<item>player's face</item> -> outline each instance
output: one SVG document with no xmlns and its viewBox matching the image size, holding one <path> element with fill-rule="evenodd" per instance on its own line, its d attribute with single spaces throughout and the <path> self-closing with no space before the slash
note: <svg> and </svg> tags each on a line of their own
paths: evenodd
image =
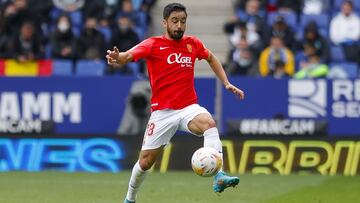
<svg viewBox="0 0 360 203">
<path fill-rule="evenodd" d="M 164 24 L 167 33 L 170 38 L 175 40 L 179 40 L 182 38 L 186 28 L 186 22 L 187 16 L 185 12 L 181 11 L 176 11 L 172 12 L 168 18 L 169 19 L 164 20 Z"/>
<path fill-rule="evenodd" d="M 350 4 L 346 3 L 345 2 L 342 6 L 342 12 L 345 16 L 349 16 L 352 12 L 352 6 Z"/>
</svg>

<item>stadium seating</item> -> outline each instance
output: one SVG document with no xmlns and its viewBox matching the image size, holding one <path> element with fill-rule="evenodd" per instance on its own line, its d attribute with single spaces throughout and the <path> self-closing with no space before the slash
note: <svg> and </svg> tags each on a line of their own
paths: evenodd
<svg viewBox="0 0 360 203">
<path fill-rule="evenodd" d="M 112 35 L 111 29 L 108 27 L 99 27 L 98 30 L 103 34 L 106 41 L 107 42 L 109 43 L 111 39 Z"/>
<path fill-rule="evenodd" d="M 45 57 L 46 59 L 50 59 L 52 54 L 51 52 L 53 51 L 51 50 L 52 48 L 50 43 L 47 43 L 44 48 Z"/>
<path fill-rule="evenodd" d="M 79 27 L 81 27 L 83 23 L 82 14 L 80 11 L 74 11 L 69 13 L 69 17 L 70 17 L 72 22 L 74 26 Z"/>
<path fill-rule="evenodd" d="M 300 23 L 301 27 L 304 27 L 309 23 L 313 21 L 317 23 L 318 27 L 321 28 L 328 29 L 330 20 L 328 14 L 310 15 L 302 14 L 300 18 Z"/>
<path fill-rule="evenodd" d="M 82 12 L 80 11 L 74 11 L 72 12 L 67 12 L 72 22 L 73 26 L 77 27 L 81 27 L 83 23 Z M 53 22 L 57 22 L 56 21 L 60 15 L 64 13 L 64 11 L 62 11 L 56 8 L 53 8 L 51 11 L 50 15 Z"/>
<path fill-rule="evenodd" d="M 346 62 L 334 62 L 330 64 L 330 69 L 337 68 L 342 69 L 346 74 L 348 79 L 349 78 L 354 78 L 358 77 L 358 68 L 356 63 Z"/>
<path fill-rule="evenodd" d="M 104 75 L 105 67 L 105 63 L 102 61 L 84 60 L 78 60 L 76 63 L 76 72 L 75 70 L 76 75 L 81 76 L 100 76 Z"/>
<path fill-rule="evenodd" d="M 340 12 L 342 4 L 344 0 L 327 0 L 326 7 L 322 14 L 314 15 L 303 14 L 300 8 L 283 9 L 279 8 L 270 8 L 270 5 L 274 6 L 278 0 L 267 1 L 269 7 L 261 7 L 257 14 L 264 19 L 269 27 L 260 31 L 265 32 L 275 21 L 279 15 L 283 16 L 288 25 L 293 29 L 296 41 L 292 51 L 296 54 L 302 51 L 297 44 L 301 44 L 304 37 L 304 29 L 308 23 L 313 21 L 317 23 L 319 32 L 327 41 L 330 45 L 330 61 L 335 63 L 348 64 L 346 60 L 344 52 L 341 47 L 336 46 L 331 43 L 329 39 L 329 25 L 332 18 Z M 103 75 L 105 67 L 104 63 L 100 62 L 81 61 L 75 62 L 76 66 L 72 67 L 74 62 L 54 59 L 53 62 L 53 75 L 71 75 L 75 73 L 77 75 Z M 65 12 L 52 6 L 49 10 L 49 21 L 41 25 L 41 29 L 43 38 L 42 42 L 44 46 L 45 59 L 52 59 L 51 48 L 51 44 L 49 43 L 50 35 L 56 28 L 56 19 Z M 133 24 L 135 25 L 134 30 L 142 41 L 148 36 L 148 21 L 147 14 L 140 10 L 136 12 Z M 72 22 L 72 30 L 76 37 L 79 37 L 83 28 L 84 20 L 84 10 L 79 10 L 67 12 Z M 225 56 L 227 51 L 228 47 L 217 38 L 215 45 L 208 42 L 213 40 L 213 34 L 209 35 L 205 33 L 204 35 L 211 40 L 202 39 L 205 43 L 209 43 L 209 47 L 215 46 L 216 54 L 217 56 L 221 55 Z M 238 19 L 248 22 L 254 20 L 247 12 L 239 7 L 234 7 L 235 14 Z M 110 27 L 104 27 L 102 23 L 97 29 L 104 35 L 106 42 L 106 47 L 110 47 L 112 31 Z M 136 75 L 140 75 L 141 72 L 138 64 L 129 64 L 129 69 Z M 352 0 L 355 12 L 360 16 L 360 0 Z M 124 15 L 120 8 L 116 16 Z M 206 24 L 203 26 L 209 29 L 214 29 Z M 353 77 L 354 71 L 347 72 Z M 204 19 L 207 19 L 208 14 L 204 14 Z M 223 57 L 222 62 L 226 62 L 226 57 Z M 139 0 L 135 5 L 138 7 Z M 216 34 L 221 33 L 218 29 Z M 222 11 L 220 17 L 224 16 Z M 350 70 L 354 69 L 352 64 Z M 217 3 L 216 8 L 220 6 Z M 197 28 L 202 32 L 202 29 Z M 75 60 L 79 60 L 77 57 Z"/>
<path fill-rule="evenodd" d="M 343 48 L 339 46 L 332 46 L 330 49 L 331 57 L 332 61 L 337 62 L 344 62 L 345 60 L 345 56 Z"/>
<path fill-rule="evenodd" d="M 304 28 L 299 28 L 296 33 L 295 36 L 297 40 L 302 40 L 304 37 Z M 319 28 L 318 30 L 321 36 L 327 39 L 329 35 L 329 33 L 328 29 L 323 28 Z"/>
<path fill-rule="evenodd" d="M 329 37 L 329 29 L 324 28 L 320 28 L 319 31 L 319 32 L 321 35 L 322 36 L 326 38 L 327 40 Z"/>
<path fill-rule="evenodd" d="M 271 26 L 274 22 L 278 16 L 283 16 L 289 26 L 296 30 L 298 24 L 297 23 L 297 18 L 296 14 L 292 12 L 288 12 L 284 13 L 274 12 L 269 14 L 267 20 L 268 25 Z"/>
<path fill-rule="evenodd" d="M 53 66 L 52 74 L 56 76 L 56 75 L 60 76 L 69 76 L 73 74 L 73 65 L 71 60 L 66 60 L 56 59 L 58 60 L 53 60 Z"/>
</svg>

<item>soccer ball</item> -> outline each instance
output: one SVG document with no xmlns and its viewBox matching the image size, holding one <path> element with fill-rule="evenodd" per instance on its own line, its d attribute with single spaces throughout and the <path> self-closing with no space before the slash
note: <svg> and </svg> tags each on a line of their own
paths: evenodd
<svg viewBox="0 0 360 203">
<path fill-rule="evenodd" d="M 222 166 L 222 158 L 219 152 L 213 148 L 207 147 L 202 147 L 195 151 L 192 157 L 191 163 L 193 171 L 198 175 L 204 177 L 210 177 L 215 175 L 218 173 Z"/>
</svg>

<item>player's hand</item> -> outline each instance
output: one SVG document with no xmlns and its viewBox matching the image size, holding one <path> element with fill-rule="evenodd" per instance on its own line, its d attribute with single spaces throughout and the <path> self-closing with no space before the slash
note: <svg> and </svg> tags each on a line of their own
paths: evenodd
<svg viewBox="0 0 360 203">
<path fill-rule="evenodd" d="M 110 65 L 116 65 L 118 64 L 118 60 L 119 54 L 120 53 L 117 47 L 114 46 L 113 50 L 107 50 L 107 56 L 106 54 L 107 62 Z"/>
<path fill-rule="evenodd" d="M 231 84 L 229 84 L 225 86 L 225 88 L 233 93 L 238 96 L 239 96 L 240 99 L 244 99 L 245 95 L 243 91 Z"/>
</svg>

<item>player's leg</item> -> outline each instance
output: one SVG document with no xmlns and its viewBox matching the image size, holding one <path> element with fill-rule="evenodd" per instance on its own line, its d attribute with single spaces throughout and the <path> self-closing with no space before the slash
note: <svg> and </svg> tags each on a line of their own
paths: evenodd
<svg viewBox="0 0 360 203">
<path fill-rule="evenodd" d="M 194 134 L 199 135 L 203 135 L 204 139 L 204 147 L 210 147 L 216 149 L 221 155 L 222 157 L 222 145 L 217 127 L 215 122 L 209 113 L 201 113 L 197 115 L 194 118 L 188 122 L 188 129 Z"/>
<path fill-rule="evenodd" d="M 132 174 L 130 179 L 128 191 L 124 203 L 131 203 L 135 202 L 137 194 L 140 188 L 140 187 L 146 176 L 148 169 L 150 169 L 163 149 L 170 141 L 172 137 L 175 133 L 178 127 L 178 123 L 175 116 L 177 112 L 170 110 L 165 111 L 159 110 L 161 111 L 156 111 L 151 114 L 146 131 L 144 134 L 144 138 L 143 143 L 138 162 L 133 166 Z"/>
<path fill-rule="evenodd" d="M 124 203 L 133 203 L 135 202 L 137 193 L 142 183 L 146 177 L 147 173 L 147 172 L 152 166 L 156 160 L 158 156 L 162 151 L 164 147 L 159 147 L 161 148 L 146 150 L 141 150 L 138 162 L 134 165 L 129 183 L 128 190 Z"/>
<path fill-rule="evenodd" d="M 187 116 L 188 121 L 184 120 L 187 122 L 187 129 L 192 133 L 198 135 L 204 135 L 204 147 L 211 147 L 216 149 L 222 156 L 222 145 L 219 134 L 217 127 L 216 129 L 216 124 L 210 113 L 207 112 L 207 110 L 199 106 L 193 108 L 196 109 L 191 114 Z M 227 175 L 221 170 L 215 177 L 214 184 L 214 191 L 220 193 L 224 191 L 228 187 L 232 187 L 236 186 L 239 182 L 239 177 L 231 177 Z"/>
</svg>

